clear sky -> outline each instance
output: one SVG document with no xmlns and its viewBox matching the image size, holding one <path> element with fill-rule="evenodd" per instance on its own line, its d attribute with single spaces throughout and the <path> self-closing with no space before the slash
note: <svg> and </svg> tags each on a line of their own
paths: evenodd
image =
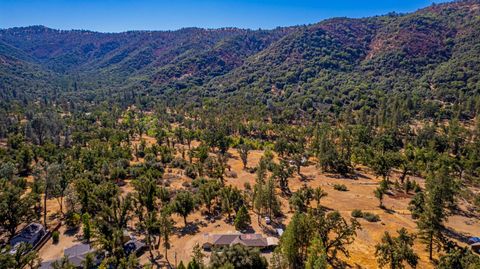
<svg viewBox="0 0 480 269">
<path fill-rule="evenodd" d="M 84 29 L 105 32 L 119 32 L 129 30 L 173 30 L 185 27 L 201 27 L 206 28 L 233 27 L 257 29 L 270 29 L 279 26 L 287 26 L 313 23 L 328 18 L 341 16 L 352 17 L 361 17 L 384 14 L 392 11 L 399 12 L 410 12 L 434 3 L 444 2 L 444 0 L 295 0 L 169 0 L 0 0 L 0 28 L 6 28 L 19 26 L 40 25 L 58 29 Z"/>
</svg>

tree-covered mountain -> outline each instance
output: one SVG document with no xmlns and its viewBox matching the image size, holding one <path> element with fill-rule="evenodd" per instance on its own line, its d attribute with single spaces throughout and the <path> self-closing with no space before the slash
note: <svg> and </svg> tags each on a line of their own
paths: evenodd
<svg viewBox="0 0 480 269">
<path fill-rule="evenodd" d="M 306 114 L 311 115 L 335 114 L 348 110 L 360 117 L 374 113 L 389 103 L 397 103 L 397 107 L 408 107 L 408 115 L 386 115 L 395 111 L 384 111 L 385 116 L 395 116 L 400 120 L 413 115 L 428 117 L 447 117 L 458 116 L 469 118 L 475 116 L 480 105 L 477 96 L 480 89 L 480 2 L 471 0 L 434 5 L 410 14 L 395 14 L 357 19 L 338 18 L 326 20 L 312 25 L 266 30 L 246 30 L 231 28 L 210 30 L 195 28 L 188 28 L 175 31 L 136 31 L 120 33 L 100 33 L 88 31 L 61 31 L 38 26 L 0 30 L 0 92 L 3 100 L 20 100 L 24 102 L 47 95 L 57 98 L 83 98 L 89 101 L 113 97 L 124 103 L 152 104 L 152 100 L 161 99 L 175 105 L 204 106 L 211 101 L 221 100 L 220 105 L 255 107 L 263 113 L 291 118 Z"/>
</svg>

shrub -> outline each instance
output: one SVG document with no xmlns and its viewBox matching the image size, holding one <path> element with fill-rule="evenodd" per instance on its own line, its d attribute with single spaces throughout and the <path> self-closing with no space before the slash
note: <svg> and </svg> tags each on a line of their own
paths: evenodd
<svg viewBox="0 0 480 269">
<path fill-rule="evenodd" d="M 186 166 L 185 171 L 185 175 L 193 179 L 197 178 L 197 173 L 195 167 L 191 165 L 187 165 L 189 166 Z"/>
<path fill-rule="evenodd" d="M 348 191 L 348 189 L 346 185 L 342 184 L 336 184 L 332 187 L 336 190 L 339 191 Z"/>
<path fill-rule="evenodd" d="M 173 159 L 171 163 L 171 167 L 176 168 L 183 169 L 187 166 L 187 162 L 182 158 L 181 157 L 177 157 Z"/>
<path fill-rule="evenodd" d="M 256 173 L 257 169 L 257 167 L 248 167 L 247 169 L 247 173 L 248 172 L 252 174 Z"/>
<path fill-rule="evenodd" d="M 380 217 L 377 215 L 373 213 L 368 212 L 364 212 L 363 214 L 363 218 L 368 221 L 371 222 L 376 222 L 380 221 Z"/>
<path fill-rule="evenodd" d="M 52 240 L 54 244 L 58 244 L 59 240 L 59 233 L 58 231 L 54 231 L 52 234 Z"/>
<path fill-rule="evenodd" d="M 404 190 L 406 194 L 407 192 L 407 194 L 414 189 L 415 185 L 416 184 L 412 183 L 416 181 L 411 182 L 409 178 L 407 178 L 404 184 Z"/>
<path fill-rule="evenodd" d="M 198 178 L 197 178 L 193 180 L 192 179 L 191 185 L 192 183 L 192 187 L 197 188 L 198 188 L 202 185 L 206 183 L 207 183 L 208 180 L 206 178 L 202 177 Z"/>
<path fill-rule="evenodd" d="M 362 218 L 363 216 L 363 212 L 359 209 L 354 209 L 351 214 L 352 217 L 357 218 Z"/>
</svg>

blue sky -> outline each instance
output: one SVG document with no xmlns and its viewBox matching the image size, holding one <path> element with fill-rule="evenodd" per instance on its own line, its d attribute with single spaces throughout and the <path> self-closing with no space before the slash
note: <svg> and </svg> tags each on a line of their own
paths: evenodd
<svg viewBox="0 0 480 269">
<path fill-rule="evenodd" d="M 445 0 L 298 0 L 265 0 L 261 1 L 245 0 L 151 0 L 0 0 L 0 28 L 6 28 L 18 26 L 41 25 L 58 29 L 85 29 L 106 32 L 119 32 L 129 30 L 172 30 L 191 26 L 207 28 L 234 27 L 257 29 L 269 29 L 279 26 L 285 26 L 314 23 L 327 18 L 342 16 L 351 17 L 361 17 L 384 14 L 392 11 L 401 12 L 410 12 L 434 3 L 444 2 Z"/>
</svg>

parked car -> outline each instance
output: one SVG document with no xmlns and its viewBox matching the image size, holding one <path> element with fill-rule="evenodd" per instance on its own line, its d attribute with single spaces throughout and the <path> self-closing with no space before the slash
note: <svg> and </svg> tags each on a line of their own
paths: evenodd
<svg viewBox="0 0 480 269">
<path fill-rule="evenodd" d="M 265 217 L 265 222 L 266 224 L 270 224 L 271 223 L 271 219 L 269 217 Z"/>
</svg>

